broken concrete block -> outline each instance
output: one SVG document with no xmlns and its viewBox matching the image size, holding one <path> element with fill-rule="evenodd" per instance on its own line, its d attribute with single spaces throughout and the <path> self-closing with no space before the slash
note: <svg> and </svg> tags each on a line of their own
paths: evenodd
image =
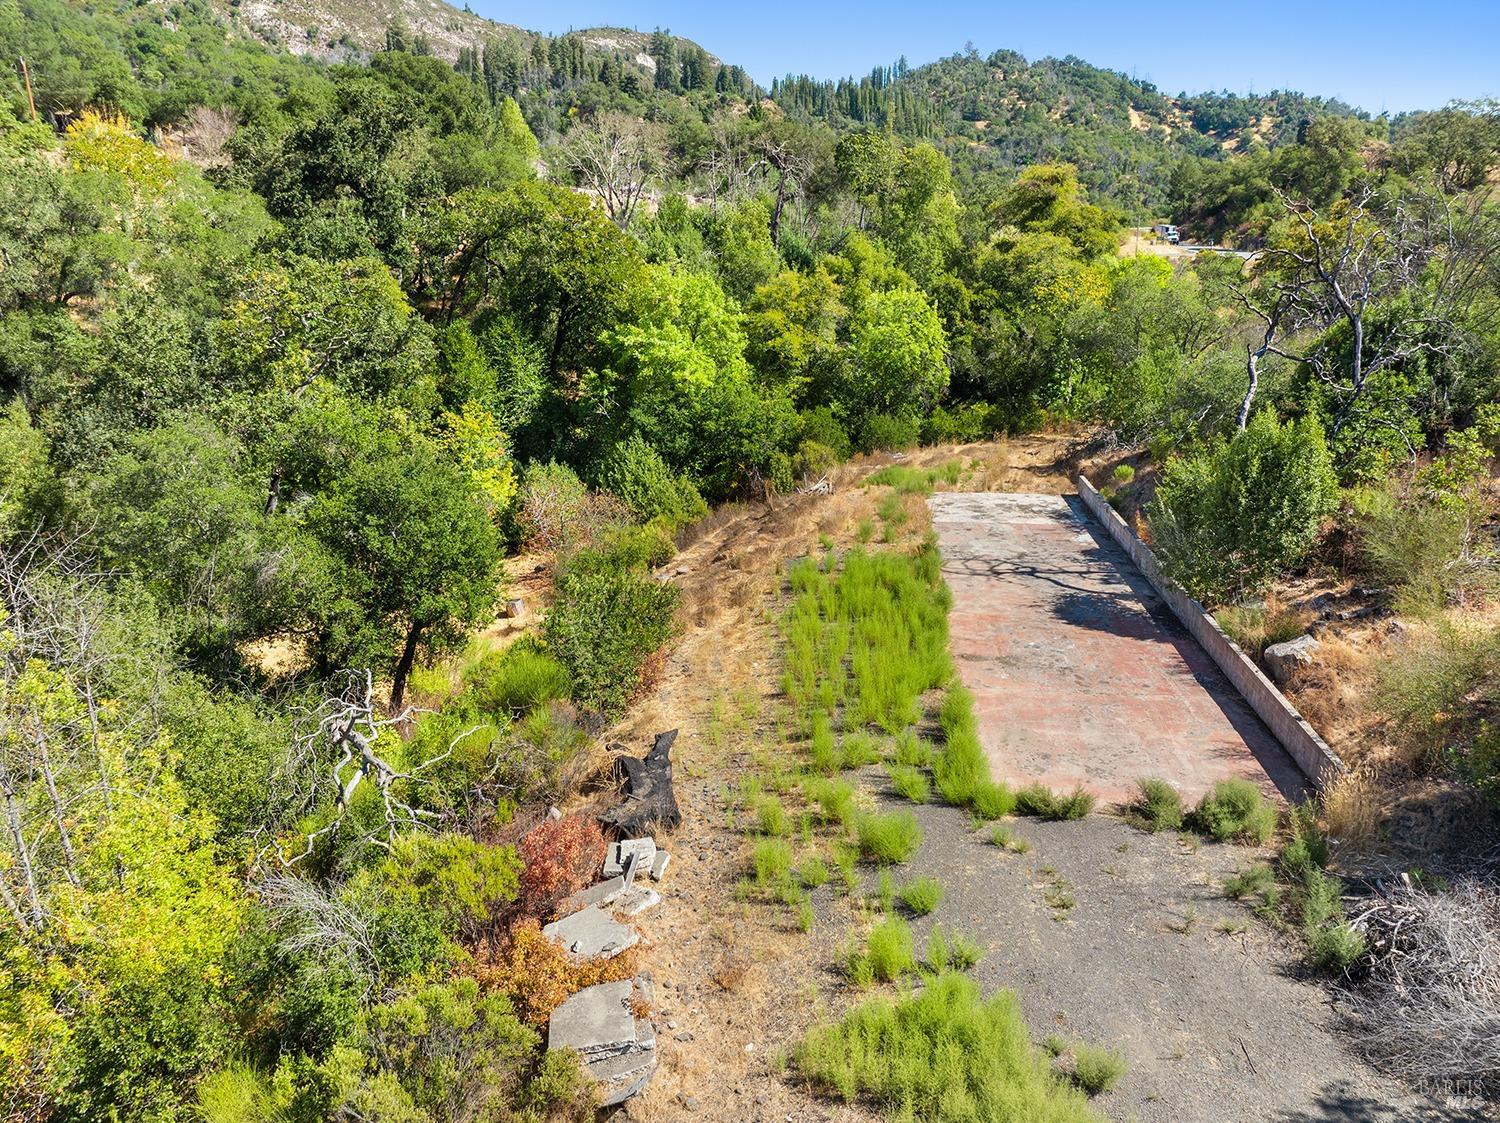
<svg viewBox="0 0 1500 1123">
<path fill-rule="evenodd" d="M 661 895 L 654 890 L 642 886 L 629 889 L 615 899 L 612 905 L 612 911 L 617 915 L 629 918 L 633 918 L 659 905 L 662 900 Z"/>
<path fill-rule="evenodd" d="M 1297 670 L 1313 665 L 1319 641 L 1310 635 L 1304 635 L 1295 639 L 1266 647 L 1263 656 L 1268 675 L 1278 684 L 1285 683 Z"/>
<path fill-rule="evenodd" d="M 660 881 L 663 877 L 671 859 L 671 855 L 663 850 L 658 850 L 650 867 L 650 875 L 653 881 Z"/>
<path fill-rule="evenodd" d="M 629 980 L 591 986 L 573 995 L 554 1010 L 549 1023 L 548 1049 L 570 1048 L 579 1052 L 585 1063 L 618 1056 L 638 1049 L 637 1020 L 631 1008 L 631 996 L 635 985 Z"/>
<path fill-rule="evenodd" d="M 543 935 L 575 956 L 587 959 L 613 957 L 637 943 L 640 935 L 630 927 L 616 921 L 597 903 L 543 927 Z"/>
<path fill-rule="evenodd" d="M 623 876 L 615 876 L 574 893 L 558 907 L 558 913 L 564 917 L 580 911 L 592 905 L 604 905 L 609 903 L 626 890 L 626 884 Z"/>
<path fill-rule="evenodd" d="M 625 874 L 632 869 L 636 871 L 649 868 L 655 857 L 656 847 L 654 839 L 650 837 L 623 840 L 613 844 L 609 847 L 603 871 L 605 877 L 620 874 Z"/>
<path fill-rule="evenodd" d="M 653 998 L 649 976 L 643 974 L 632 981 L 601 984 L 576 993 L 554 1011 L 549 1025 L 548 1049 L 576 1049 L 590 1074 L 600 1083 L 601 1106 L 615 1106 L 642 1090 L 651 1078 L 657 1063 L 655 1031 L 649 1018 L 636 1018 L 634 1008 L 649 1008 Z"/>
</svg>

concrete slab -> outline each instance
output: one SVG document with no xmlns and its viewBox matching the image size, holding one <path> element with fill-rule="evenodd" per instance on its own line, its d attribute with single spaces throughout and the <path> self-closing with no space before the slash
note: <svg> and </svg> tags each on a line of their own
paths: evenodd
<svg viewBox="0 0 1500 1123">
<path fill-rule="evenodd" d="M 603 905 L 609 903 L 621 895 L 626 889 L 624 876 L 615 876 L 579 891 L 568 898 L 558 907 L 558 913 L 563 916 L 571 915 L 593 905 Z"/>
<path fill-rule="evenodd" d="M 602 874 L 607 877 L 624 874 L 628 883 L 635 875 L 651 867 L 657 852 L 655 841 L 650 837 L 625 840 L 612 844 L 608 849 Z"/>
<path fill-rule="evenodd" d="M 621 917 L 634 918 L 660 905 L 663 900 L 659 892 L 644 886 L 637 886 L 628 890 L 613 901 L 610 910 Z"/>
<path fill-rule="evenodd" d="M 951 642 L 962 679 L 975 695 L 983 743 L 995 778 L 1018 784 L 1036 781 L 1064 790 L 1080 785 L 1108 802 L 1129 799 L 1139 777 L 1158 776 L 1176 784 L 1190 802 L 1226 776 L 1243 776 L 1290 797 L 1301 797 L 1306 783 L 1298 768 L 1204 652 L 1168 611 L 1129 559 L 1087 515 L 1076 497 L 994 493 L 939 493 L 929 500 L 943 558 L 943 574 L 952 591 Z"/>
<path fill-rule="evenodd" d="M 621 953 L 639 941 L 639 935 L 633 928 L 618 922 L 599 905 L 593 905 L 543 927 L 543 935 L 572 954 L 585 959 L 610 958 Z"/>
<path fill-rule="evenodd" d="M 578 1051 L 586 1062 L 621 1055 L 637 1047 L 637 1021 L 631 1008 L 632 980 L 623 980 L 589 987 L 573 995 L 554 1010 L 549 1023 L 548 1049 L 570 1048 Z"/>
<path fill-rule="evenodd" d="M 650 868 L 650 875 L 653 881 L 660 881 L 664 876 L 672 856 L 664 850 L 658 850 Z"/>
</svg>

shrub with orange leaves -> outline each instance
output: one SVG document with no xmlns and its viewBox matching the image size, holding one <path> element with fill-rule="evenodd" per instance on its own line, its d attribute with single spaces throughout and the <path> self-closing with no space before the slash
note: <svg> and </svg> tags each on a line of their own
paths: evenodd
<svg viewBox="0 0 1500 1123">
<path fill-rule="evenodd" d="M 520 879 L 522 910 L 531 916 L 548 917 L 562 899 L 589 884 L 602 862 L 606 841 L 597 823 L 582 816 L 575 815 L 556 820 L 545 820 L 522 838 L 518 850 L 524 866 Z"/>
<path fill-rule="evenodd" d="M 526 917 L 515 923 L 498 953 L 482 954 L 474 972 L 482 984 L 500 989 L 510 997 L 518 1017 L 536 1026 L 546 1023 L 553 1010 L 574 993 L 593 985 L 631 978 L 635 972 L 636 958 L 632 949 L 608 959 L 578 962 L 542 934 L 541 927 L 536 918 Z"/>
</svg>

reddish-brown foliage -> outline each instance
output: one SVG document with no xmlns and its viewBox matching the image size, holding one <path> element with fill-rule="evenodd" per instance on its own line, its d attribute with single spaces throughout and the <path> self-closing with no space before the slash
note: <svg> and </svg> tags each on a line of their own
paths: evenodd
<svg viewBox="0 0 1500 1123">
<path fill-rule="evenodd" d="M 520 879 L 520 899 L 523 912 L 532 916 L 549 917 L 562 899 L 590 883 L 603 861 L 605 841 L 601 828 L 593 820 L 575 815 L 556 820 L 545 820 L 525 835 L 520 842 L 518 852 L 524 864 Z"/>
</svg>

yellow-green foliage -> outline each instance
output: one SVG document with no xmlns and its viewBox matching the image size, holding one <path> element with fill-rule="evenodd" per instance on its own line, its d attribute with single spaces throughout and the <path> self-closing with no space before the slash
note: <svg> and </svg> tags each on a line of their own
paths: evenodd
<svg viewBox="0 0 1500 1123">
<path fill-rule="evenodd" d="M 882 864 L 898 864 L 907 861 L 922 842 L 922 830 L 914 815 L 908 811 L 864 815 L 857 822 L 857 832 L 861 854 Z"/>
<path fill-rule="evenodd" d="M 886 766 L 892 787 L 898 794 L 914 803 L 926 803 L 930 797 L 930 785 L 926 774 L 919 768 L 907 765 L 894 764 Z"/>
<path fill-rule="evenodd" d="M 919 992 L 896 999 L 871 997 L 836 1023 L 814 1030 L 792 1054 L 797 1071 L 820 1090 L 849 1102 L 864 1100 L 893 1118 L 945 1123 L 1015 1120 L 1027 1123 L 1092 1123 L 1097 1120 L 1082 1094 L 1054 1075 L 1045 1057 L 1033 1047 L 1014 993 L 1002 990 L 992 999 L 982 1000 L 977 985 L 959 973 L 941 973 Z"/>
<path fill-rule="evenodd" d="M 1236 840 L 1257 845 L 1265 844 L 1275 831 L 1278 817 L 1276 808 L 1268 802 L 1253 782 L 1238 776 L 1217 781 L 1214 787 L 1184 820 L 1189 827 L 1220 842 Z"/>
<path fill-rule="evenodd" d="M 942 482 L 951 486 L 957 483 L 962 472 L 962 464 L 958 461 L 950 461 L 936 468 L 921 469 L 903 465 L 891 465 L 873 474 L 867 481 L 867 486 L 890 486 L 898 494 L 930 494 L 937 483 Z"/>
<path fill-rule="evenodd" d="M 920 877 L 907 884 L 899 892 L 901 903 L 915 915 L 924 916 L 934 911 L 941 902 L 944 892 L 941 882 L 932 877 Z"/>
</svg>

